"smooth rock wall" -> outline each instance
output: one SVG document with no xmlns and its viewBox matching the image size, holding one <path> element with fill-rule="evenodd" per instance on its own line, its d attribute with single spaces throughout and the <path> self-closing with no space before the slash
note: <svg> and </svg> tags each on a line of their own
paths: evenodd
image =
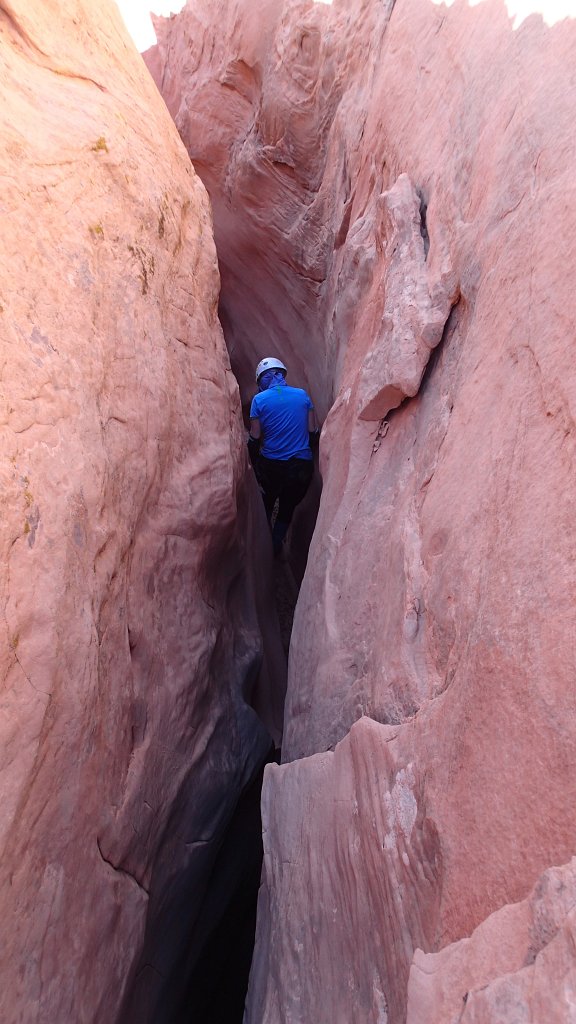
<svg viewBox="0 0 576 1024">
<path fill-rule="evenodd" d="M 444 4 L 431 0 L 305 2 L 284 0 L 257 6 L 240 0 L 212 0 L 158 24 L 159 46 L 148 60 L 212 199 L 223 284 L 221 304 L 226 337 L 247 403 L 255 358 L 276 351 L 311 392 L 325 421 L 321 444 L 322 498 L 292 638 L 283 767 L 268 768 L 264 800 L 266 867 L 247 1021 L 251 1024 L 406 1021 L 409 967 L 416 947 L 431 954 L 470 934 L 490 915 L 525 898 L 545 869 L 569 860 L 576 847 L 574 764 L 576 754 L 574 501 L 575 297 L 570 271 L 574 263 L 576 10 L 540 5 L 522 19 L 505 0 Z M 470 1020 L 518 1020 L 504 1002 L 500 1017 L 467 1008 Z M 570 1020 L 567 1001 L 553 1019 Z M 543 953 L 534 970 L 549 970 Z"/>
<path fill-rule="evenodd" d="M 257 773 L 278 729 L 280 644 L 265 592 L 265 552 L 257 575 L 244 572 L 252 519 L 262 531 L 260 503 L 246 486 L 240 406 L 217 316 L 219 281 L 208 200 L 156 90 L 112 3 L 86 0 L 2 0 L 0 7 L 0 165 L 1 169 L 0 302 L 2 493 L 0 600 L 2 608 L 0 754 L 1 919 L 0 1017 L 3 1023 L 113 1022 L 146 938 L 146 1009 L 137 1020 L 157 1020 L 155 1002 L 177 956 L 177 944 L 201 902 L 205 883 L 239 795 Z M 261 612 L 271 659 L 262 667 Z M 170 919 L 169 943 L 160 924 Z"/>
</svg>

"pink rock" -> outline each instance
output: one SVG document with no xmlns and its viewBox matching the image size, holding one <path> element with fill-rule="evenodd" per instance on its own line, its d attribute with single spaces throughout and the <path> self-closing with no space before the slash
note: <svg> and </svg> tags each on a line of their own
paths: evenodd
<svg viewBox="0 0 576 1024">
<path fill-rule="evenodd" d="M 527 901 L 507 905 L 504 897 L 499 909 L 475 929 L 462 920 L 476 896 L 479 907 L 494 884 L 495 871 L 505 863 L 510 873 L 507 890 L 513 893 L 529 850 L 519 844 L 516 861 L 510 856 L 494 861 L 498 828 L 509 830 L 508 841 L 519 843 L 517 824 L 510 813 L 507 822 L 488 821 L 481 779 L 471 795 L 486 829 L 486 841 L 449 825 L 449 798 L 437 775 L 441 758 L 421 753 L 440 734 L 441 715 L 436 715 L 426 737 L 424 721 L 393 728 L 362 718 L 334 750 L 266 769 L 263 802 L 265 861 L 256 948 L 247 1007 L 247 1021 L 333 1019 L 339 1023 L 357 1019 L 368 1024 L 396 1021 L 408 1024 L 456 1024 L 464 1010 L 476 1024 L 530 1020 L 568 1021 L 575 966 L 571 940 L 576 892 L 576 862 L 545 872 Z M 448 945 L 445 938 L 456 920 L 470 937 Z M 467 886 L 460 871 L 464 861 L 468 864 Z"/>
<path fill-rule="evenodd" d="M 210 194 L 222 281 L 220 311 L 232 361 L 245 406 L 254 390 L 254 367 L 263 355 L 274 353 L 287 360 L 293 381 L 311 390 L 322 420 L 331 401 L 326 381 L 326 359 L 323 324 L 317 316 L 333 246 L 330 201 L 314 200 L 322 181 L 326 159 L 324 148 L 341 93 L 335 79 L 338 41 L 324 32 L 327 7 L 316 3 L 280 3 L 276 0 L 256 4 L 211 3 L 187 6 L 180 14 L 169 19 L 155 18 L 158 46 L 145 55 L 194 164 Z M 318 61 L 325 58 L 328 64 L 324 82 L 318 83 Z"/>
<path fill-rule="evenodd" d="M 406 1024 L 450 1024 L 454 1021 L 496 1023 L 503 1020 L 542 1020 L 558 1022 L 569 1020 L 574 1006 L 574 980 L 576 976 L 572 949 L 576 898 L 576 863 L 573 859 L 566 867 L 549 869 L 538 882 L 529 898 L 521 903 L 502 907 L 478 927 L 470 937 L 433 954 L 416 951 L 410 973 Z"/>
<path fill-rule="evenodd" d="M 266 883 L 250 1000 L 249 1024 L 363 1020 L 405 1024 L 409 966 L 416 946 L 431 953 L 464 938 L 500 908 L 524 900 L 547 867 L 570 860 L 576 845 L 574 759 L 576 750 L 573 429 L 576 388 L 572 349 L 576 304 L 569 271 L 574 261 L 574 65 L 576 22 L 535 13 L 515 27 L 505 0 L 443 5 L 426 0 L 270 4 L 255 6 L 213 1 L 166 23 L 160 45 L 164 94 L 214 202 L 216 235 L 222 262 L 224 322 L 244 401 L 249 393 L 251 364 L 266 345 L 303 374 L 325 420 L 321 445 L 322 503 L 295 618 L 290 664 L 283 768 L 269 771 L 265 803 L 267 838 Z M 399 777 L 422 826 L 407 836 L 398 829 L 388 855 L 376 843 Z M 569 975 L 568 924 L 540 955 L 552 984 Z M 496 1016 L 497 995 L 477 995 L 467 1012 Z M 375 753 L 364 715 L 382 724 L 385 750 Z M 418 238 L 417 199 L 425 213 Z"/>
<path fill-rule="evenodd" d="M 13 0 L 0 11 L 1 168 L 0 311 L 2 364 L 3 515 L 1 529 L 2 675 L 0 839 L 2 843 L 0 1016 L 3 1024 L 114 1020 L 143 946 L 145 922 L 173 905 L 175 881 L 185 870 L 202 893 L 203 880 L 239 792 L 256 772 L 271 739 L 250 703 L 254 703 L 278 736 L 278 702 L 268 691 L 276 654 L 258 675 L 263 653 L 258 619 L 266 600 L 255 577 L 266 577 L 266 555 L 251 576 L 244 567 L 251 515 L 265 531 L 258 497 L 247 492 L 239 400 L 217 317 L 219 282 L 208 201 L 165 108 L 113 5 L 79 0 L 57 4 Z M 270 610 L 262 616 L 273 647 L 279 642 Z M 164 963 L 175 953 L 162 938 Z"/>
<path fill-rule="evenodd" d="M 335 750 L 266 770 L 263 798 L 265 864 L 256 947 L 247 1008 L 247 1021 L 313 1020 L 358 1021 L 374 1024 L 400 1019 L 399 1010 L 404 1000 L 409 966 L 415 946 L 428 946 L 433 940 L 442 867 L 438 837 L 421 798 L 423 782 L 413 764 L 396 772 L 391 746 L 395 730 L 363 718 Z"/>
<path fill-rule="evenodd" d="M 458 299 L 458 287 L 452 274 L 449 285 L 444 281 L 435 288 L 429 283 L 426 265 L 425 242 L 421 232 L 420 201 L 407 175 L 403 173 L 390 190 L 380 197 L 382 213 L 375 234 L 386 239 L 384 280 L 376 273 L 356 329 L 373 341 L 359 370 L 357 399 L 360 419 L 380 421 L 406 398 L 416 395 L 432 349 L 441 341 L 448 314 Z"/>
</svg>

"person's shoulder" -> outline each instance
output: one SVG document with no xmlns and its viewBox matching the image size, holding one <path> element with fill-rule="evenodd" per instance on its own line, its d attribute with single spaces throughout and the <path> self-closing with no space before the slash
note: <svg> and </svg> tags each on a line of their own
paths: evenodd
<svg viewBox="0 0 576 1024">
<path fill-rule="evenodd" d="M 295 396 L 294 394 L 295 399 L 303 403 L 310 408 L 314 408 L 310 397 L 308 393 L 305 389 L 299 388 L 294 388 Z"/>
<path fill-rule="evenodd" d="M 259 408 L 261 403 L 260 400 L 263 394 L 259 392 L 253 396 L 251 403 L 251 412 L 254 410 Z"/>
</svg>

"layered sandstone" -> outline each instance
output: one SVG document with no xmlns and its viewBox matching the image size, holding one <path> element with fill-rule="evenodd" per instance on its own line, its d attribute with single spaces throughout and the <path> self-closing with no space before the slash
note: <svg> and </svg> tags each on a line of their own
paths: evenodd
<svg viewBox="0 0 576 1024">
<path fill-rule="evenodd" d="M 251 519 L 262 515 L 246 487 L 240 403 L 217 319 L 219 282 L 208 199 L 149 76 L 111 3 L 4 0 L 0 5 L 0 117 L 3 226 L 0 241 L 0 334 L 2 361 L 1 679 L 1 953 L 0 1014 L 3 1024 L 115 1020 L 146 937 L 145 962 L 131 1006 L 146 991 L 146 1013 L 159 1022 L 157 1004 L 181 951 L 177 947 L 195 925 L 208 877 L 239 795 L 257 773 L 280 723 L 269 685 L 277 667 L 265 579 L 266 551 L 257 575 L 244 572 Z M 268 630 L 272 660 L 263 668 L 259 613 Z"/>
<path fill-rule="evenodd" d="M 321 444 L 323 495 L 292 639 L 283 767 L 269 769 L 265 789 L 266 866 L 248 1019 L 250 1024 L 350 1020 L 399 1024 L 406 1019 L 409 969 L 416 949 L 432 954 L 473 933 L 489 915 L 525 899 L 544 870 L 569 860 L 576 846 L 573 765 L 576 752 L 573 486 L 575 376 L 572 351 L 576 304 L 568 273 L 574 259 L 574 65 L 576 21 L 537 14 L 515 21 L 504 0 L 443 4 L 428 0 L 336 0 L 332 5 L 286 0 L 259 5 L 213 0 L 158 25 L 157 78 L 185 143 L 211 194 L 223 285 L 221 305 L 231 356 L 247 400 L 253 361 L 270 350 L 286 360 L 297 382 L 308 385 L 325 420 Z M 496 1019 L 478 1008 L 465 1011 L 475 1021 Z M 557 979 L 544 953 L 535 967 Z"/>
</svg>

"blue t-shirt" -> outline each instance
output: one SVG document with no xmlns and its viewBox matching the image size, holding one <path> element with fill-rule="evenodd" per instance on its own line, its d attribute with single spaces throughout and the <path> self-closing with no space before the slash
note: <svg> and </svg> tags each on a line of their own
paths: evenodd
<svg viewBox="0 0 576 1024">
<path fill-rule="evenodd" d="M 251 404 L 250 417 L 259 419 L 262 439 L 261 454 L 266 458 L 277 460 L 285 460 L 296 458 L 311 460 L 313 456 L 309 445 L 308 424 L 308 411 L 314 408 L 306 391 L 286 385 L 280 386 L 273 386 L 255 396 Z"/>
</svg>

